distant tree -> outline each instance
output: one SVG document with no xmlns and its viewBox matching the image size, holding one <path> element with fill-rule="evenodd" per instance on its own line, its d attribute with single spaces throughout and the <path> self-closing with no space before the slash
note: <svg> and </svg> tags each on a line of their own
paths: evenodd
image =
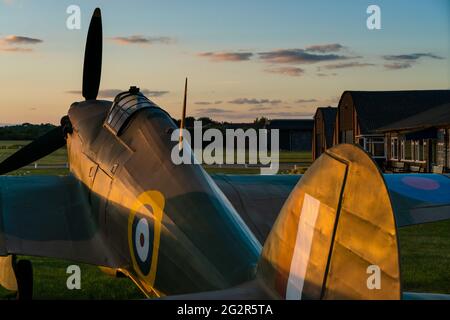
<svg viewBox="0 0 450 320">
<path fill-rule="evenodd" d="M 256 118 L 254 122 L 255 127 L 258 128 L 263 128 L 267 125 L 268 121 L 269 120 L 265 117 L 260 117 L 262 118 Z"/>
<path fill-rule="evenodd" d="M 186 128 L 189 128 L 194 126 L 194 124 L 195 118 L 193 117 L 186 117 L 185 120 L 185 124 Z"/>
<path fill-rule="evenodd" d="M 0 127 L 0 140 L 33 140 L 42 135 L 46 133 L 55 127 L 54 125 L 50 124 L 36 124 L 24 123 L 20 125 L 14 125 L 10 126 Z"/>
<path fill-rule="evenodd" d="M 201 117 L 197 119 L 197 121 L 201 121 L 203 126 L 211 125 L 213 124 L 217 124 L 217 122 L 208 117 Z"/>
</svg>

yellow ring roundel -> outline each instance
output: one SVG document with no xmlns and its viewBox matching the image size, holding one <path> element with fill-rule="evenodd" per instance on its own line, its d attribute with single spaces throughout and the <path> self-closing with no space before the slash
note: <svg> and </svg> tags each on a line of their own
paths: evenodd
<svg viewBox="0 0 450 320">
<path fill-rule="evenodd" d="M 149 190 L 142 193 L 131 207 L 128 223 L 128 241 L 133 268 L 139 277 L 149 286 L 153 287 L 155 281 L 158 259 L 159 248 L 161 233 L 161 227 L 164 211 L 165 199 L 161 192 L 153 190 Z"/>
</svg>

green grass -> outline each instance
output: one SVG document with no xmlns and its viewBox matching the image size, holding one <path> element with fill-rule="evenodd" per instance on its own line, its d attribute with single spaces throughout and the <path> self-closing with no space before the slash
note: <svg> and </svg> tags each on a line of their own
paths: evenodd
<svg viewBox="0 0 450 320">
<path fill-rule="evenodd" d="M 97 267 L 85 264 L 73 263 L 66 261 L 54 259 L 37 257 L 17 257 L 20 259 L 29 259 L 33 265 L 33 298 L 36 299 L 141 299 L 145 297 L 129 278 L 114 278 L 104 273 Z M 66 272 L 68 266 L 74 264 L 79 265 L 81 272 L 81 288 L 78 290 L 71 290 L 67 289 L 66 282 L 69 275 Z M 14 294 L 0 287 L 0 299 L 7 299 L 16 298 Z"/>
<path fill-rule="evenodd" d="M 403 279 L 403 287 L 405 291 L 422 292 L 450 293 L 450 220 L 445 221 L 407 227 L 400 229 L 399 235 L 401 258 L 401 267 Z"/>
<path fill-rule="evenodd" d="M 19 150 L 19 148 L 24 146 L 30 142 L 28 141 L 0 141 L 0 161 L 5 159 L 14 153 Z M 39 160 L 38 163 L 45 164 L 63 164 L 67 163 L 67 149 L 64 147 Z"/>
<path fill-rule="evenodd" d="M 402 284 L 405 291 L 446 293 L 450 295 L 450 221 L 432 223 L 402 228 L 399 232 L 402 274 L 403 279 Z M 34 298 L 39 299 L 138 299 L 144 297 L 133 283 L 128 278 L 114 278 L 102 273 L 98 267 L 77 263 L 81 269 L 81 290 L 67 290 L 66 285 L 67 276 L 66 271 L 67 267 L 73 263 L 64 260 L 36 257 L 25 257 L 32 261 L 34 273 Z M 68 173 L 67 169 L 22 169 L 11 173 L 17 175 L 29 175 L 33 174 L 46 175 L 63 175 Z M 296 162 L 307 163 L 311 161 L 309 153 L 299 152 L 281 152 L 280 157 L 280 162 Z M 251 168 L 247 169 L 243 168 L 235 169 L 223 167 L 225 168 L 209 168 L 205 170 L 210 173 L 239 174 L 259 174 L 259 169 Z M 63 164 L 67 162 L 66 148 L 62 148 L 38 162 L 44 164 Z M 3 159 L 17 150 L 14 145 L 27 143 L 15 141 L 0 141 L 0 159 Z M 12 297 L 10 292 L 0 288 L 0 299 L 7 299 Z"/>
</svg>

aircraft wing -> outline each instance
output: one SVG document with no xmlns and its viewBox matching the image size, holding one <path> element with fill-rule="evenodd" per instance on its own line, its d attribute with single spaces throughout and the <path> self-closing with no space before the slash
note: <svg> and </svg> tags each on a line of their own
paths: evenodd
<svg viewBox="0 0 450 320">
<path fill-rule="evenodd" d="M 228 175 L 214 174 L 212 178 L 232 204 L 241 217 L 257 238 L 262 245 L 269 233 L 281 209 L 287 198 L 298 182 L 300 177 L 299 175 Z"/>
<path fill-rule="evenodd" d="M 391 200 L 396 218 L 398 227 L 443 220 L 450 219 L 450 177 L 446 175 L 436 174 L 385 174 L 384 177 L 390 193 Z"/>
<path fill-rule="evenodd" d="M 0 176 L 0 257 L 13 254 L 51 257 L 65 259 L 102 266 L 114 266 L 112 256 L 102 239 L 102 235 L 99 231 L 99 222 L 101 217 L 94 216 L 90 210 L 88 194 L 83 185 L 71 175 L 67 176 Z"/>
<path fill-rule="evenodd" d="M 211 176 L 230 201 L 260 242 L 264 243 L 283 205 L 291 192 L 301 177 L 301 175 L 275 175 L 271 176 L 255 175 L 216 175 Z M 450 176 L 435 174 L 385 174 L 384 176 L 391 198 L 398 227 L 442 220 L 450 219 Z"/>
</svg>

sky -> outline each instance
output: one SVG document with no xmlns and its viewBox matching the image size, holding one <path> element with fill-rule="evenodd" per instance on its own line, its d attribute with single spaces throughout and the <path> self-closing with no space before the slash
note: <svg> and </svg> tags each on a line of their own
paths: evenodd
<svg viewBox="0 0 450 320">
<path fill-rule="evenodd" d="M 72 102 L 83 100 L 80 93 L 85 40 L 90 18 L 95 7 L 102 8 L 104 44 L 100 98 L 112 100 L 117 93 L 135 84 L 151 99 L 176 118 L 180 118 L 185 76 L 189 78 L 187 115 L 197 117 L 207 116 L 220 121 L 245 122 L 263 116 L 273 119 L 288 118 L 311 118 L 317 106 L 336 106 L 343 91 L 348 90 L 450 89 L 450 0 L 417 1 L 409 0 L 344 0 L 340 1 L 264 0 L 170 0 L 153 1 L 77 0 L 0 0 L 0 124 L 31 123 L 58 123 Z M 66 28 L 67 8 L 71 5 L 78 5 L 81 11 L 81 27 L 78 31 Z M 381 11 L 381 30 L 368 30 L 366 21 L 370 14 L 366 12 L 369 5 L 378 5 Z"/>
</svg>

